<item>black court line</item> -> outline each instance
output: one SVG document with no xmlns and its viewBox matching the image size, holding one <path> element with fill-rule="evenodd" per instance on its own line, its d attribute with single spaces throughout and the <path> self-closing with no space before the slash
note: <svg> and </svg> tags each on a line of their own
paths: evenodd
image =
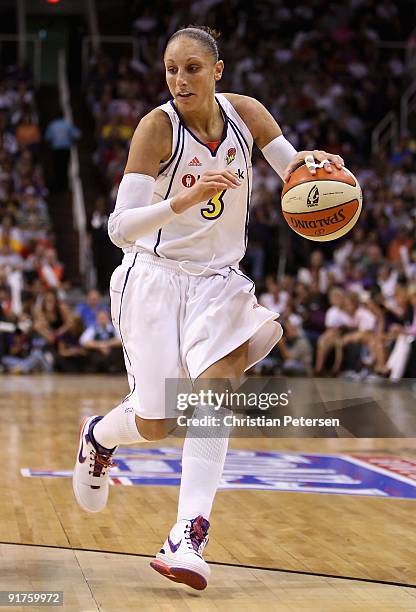
<svg viewBox="0 0 416 612">
<path fill-rule="evenodd" d="M 290 574 L 311 576 L 358 582 L 401 587 L 416 589 L 416 584 L 380 580 L 374 579 L 335 575 L 323 573 L 298 570 L 293 570 L 271 567 L 267 567 L 234 563 L 209 561 L 209 565 L 264 571 L 278 572 Z M 65 550 L 69 550 L 83 552 L 91 552 L 105 554 L 115 554 L 119 555 L 143 558 L 154 559 L 155 555 L 149 555 L 141 553 L 135 553 L 95 549 L 71 547 L 66 547 L 51 545 L 46 545 L 30 543 L 28 544 L 17 542 L 12 542 L 0 541 L 0 545 L 28 546 L 32 547 Z"/>
</svg>

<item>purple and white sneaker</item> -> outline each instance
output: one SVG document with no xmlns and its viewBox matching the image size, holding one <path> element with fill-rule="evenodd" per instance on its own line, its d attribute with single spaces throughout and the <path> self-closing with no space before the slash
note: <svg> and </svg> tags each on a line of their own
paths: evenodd
<svg viewBox="0 0 416 612">
<path fill-rule="evenodd" d="M 106 506 L 109 490 L 109 470 L 113 466 L 112 457 L 117 448 L 111 449 L 106 449 L 97 443 L 94 439 L 92 431 L 95 424 L 104 417 L 98 416 L 92 416 L 85 419 L 82 424 L 80 430 L 80 438 L 78 452 L 73 474 L 73 489 L 76 500 L 82 509 L 88 512 L 99 512 Z"/>
<path fill-rule="evenodd" d="M 181 520 L 174 525 L 162 548 L 154 560 L 150 563 L 151 567 L 164 576 L 175 582 L 183 583 L 197 590 L 205 590 L 210 574 L 210 568 L 201 556 L 208 542 L 208 537 L 209 522 L 200 515 L 193 520 Z"/>
</svg>

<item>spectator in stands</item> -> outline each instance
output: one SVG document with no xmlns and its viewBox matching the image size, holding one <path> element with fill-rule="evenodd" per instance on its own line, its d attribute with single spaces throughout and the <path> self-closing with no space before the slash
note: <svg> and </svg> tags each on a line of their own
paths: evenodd
<svg viewBox="0 0 416 612">
<path fill-rule="evenodd" d="M 37 123 L 37 114 L 34 108 L 34 98 L 33 91 L 28 88 L 28 83 L 19 83 L 17 88 L 10 121 L 13 126 L 17 126 L 21 121 L 25 115 L 30 115 L 33 123 Z"/>
<path fill-rule="evenodd" d="M 106 145 L 116 144 L 119 142 L 125 143 L 129 142 L 133 134 L 134 129 L 126 120 L 122 115 L 112 114 L 108 122 L 104 124 L 101 130 L 101 138 Z"/>
<path fill-rule="evenodd" d="M 21 193 L 25 191 L 27 187 L 32 187 L 35 193 L 34 185 L 39 183 L 43 179 L 43 175 L 41 167 L 39 163 L 35 163 L 33 155 L 29 149 L 24 149 L 20 154 L 14 165 L 14 178 L 16 189 Z"/>
<path fill-rule="evenodd" d="M 2 365 L 10 372 L 16 374 L 27 374 L 34 371 L 51 372 L 53 368 L 53 356 L 48 352 L 42 350 L 42 347 L 37 344 L 31 326 L 31 321 L 27 319 L 27 325 L 19 326 L 14 333 L 9 335 L 10 344 L 8 350 L 8 354 L 2 357 Z"/>
<path fill-rule="evenodd" d="M 88 292 L 85 302 L 78 304 L 75 309 L 77 314 L 81 317 L 83 324 L 85 328 L 91 327 L 97 323 L 97 316 L 100 311 L 104 310 L 108 311 L 108 307 L 103 303 L 101 294 L 97 290 L 93 289 Z"/>
<path fill-rule="evenodd" d="M 23 234 L 25 243 L 35 238 L 35 240 L 44 238 L 46 233 L 50 226 L 50 220 L 46 204 L 43 199 L 36 195 L 36 191 L 34 187 L 27 187 L 21 197 L 21 204 L 17 216 L 18 222 Z"/>
<path fill-rule="evenodd" d="M 6 314 L 3 307 L 4 287 L 1 283 L 1 277 L 0 279 L 0 372 L 4 372 L 4 367 L 2 364 L 2 358 L 6 355 L 8 341 L 7 343 L 8 330 L 10 323 Z"/>
<path fill-rule="evenodd" d="M 65 283 L 63 282 L 64 272 L 63 264 L 58 259 L 56 249 L 52 247 L 50 247 L 43 250 L 42 258 L 40 259 L 37 270 L 39 278 L 45 288 L 58 291 L 59 297 L 63 298 L 65 294 L 64 290 L 65 288 Z"/>
<path fill-rule="evenodd" d="M 343 336 L 340 342 L 342 353 L 342 360 L 338 363 L 334 367 L 334 374 L 338 371 L 343 359 L 345 360 L 344 367 L 347 370 L 355 370 L 360 369 L 363 364 L 362 353 L 363 349 L 370 351 L 370 346 L 374 335 L 377 331 L 377 315 L 365 305 L 368 300 L 368 296 L 363 296 L 361 304 L 360 297 L 355 293 L 350 292 L 346 294 L 344 304 L 345 310 L 351 318 L 350 330 Z"/>
<path fill-rule="evenodd" d="M 333 374 L 337 373 L 341 367 L 342 355 L 341 340 L 342 336 L 352 325 L 352 320 L 345 308 L 345 292 L 339 288 L 335 288 L 330 291 L 329 298 L 331 306 L 327 311 L 325 315 L 325 332 L 318 338 L 315 371 L 317 375 L 322 374 L 328 358 L 331 351 L 335 351 L 332 369 Z"/>
<path fill-rule="evenodd" d="M 56 349 L 57 338 L 63 335 L 69 329 L 71 322 L 71 312 L 67 304 L 59 298 L 55 290 L 47 289 L 34 309 L 34 329 L 43 341 L 43 345 L 53 351 Z"/>
<path fill-rule="evenodd" d="M 100 310 L 97 314 L 97 322 L 86 329 L 80 339 L 80 343 L 87 351 L 87 364 L 86 368 L 88 371 L 115 372 L 119 372 L 123 371 L 124 367 L 120 336 L 112 324 L 110 318 L 109 313 L 105 310 Z"/>
<path fill-rule="evenodd" d="M 382 371 L 383 374 L 388 374 L 391 380 L 397 380 L 402 378 L 408 368 L 408 375 L 414 377 L 416 370 L 414 362 L 415 355 L 416 325 L 416 286 L 410 289 L 408 293 L 409 303 L 409 308 L 404 318 L 403 325 L 393 325 L 391 331 L 396 337 L 394 345 Z"/>
<path fill-rule="evenodd" d="M 303 329 L 314 350 L 315 350 L 317 341 L 319 337 L 323 332 L 325 328 L 325 314 L 328 304 L 327 293 L 320 290 L 318 281 L 314 280 L 309 287 L 299 284 L 299 288 L 303 288 L 304 297 L 297 302 L 298 313 L 302 316 L 303 324 Z"/>
<path fill-rule="evenodd" d="M 23 249 L 23 242 L 22 233 L 16 225 L 16 221 L 13 215 L 9 214 L 5 214 L 3 218 L 2 222 L 0 226 L 0 248 L 6 245 L 15 253 L 21 253 Z"/>
<path fill-rule="evenodd" d="M 58 336 L 57 341 L 57 351 L 55 365 L 57 371 L 66 372 L 82 372 L 85 366 L 87 350 L 80 345 L 80 338 L 84 329 L 84 325 L 80 316 L 71 314 L 68 330 Z"/>
<path fill-rule="evenodd" d="M 17 252 L 12 249 L 7 235 L 3 235 L 1 239 L 0 250 L 0 269 L 2 268 L 9 271 L 16 269 L 22 269 L 24 265 L 24 261 L 21 255 Z"/>
<path fill-rule="evenodd" d="M 289 376 L 307 376 L 311 375 L 312 369 L 312 347 L 305 335 L 301 326 L 301 318 L 296 315 L 290 315 L 287 319 L 282 321 L 282 325 L 284 330 L 284 334 L 277 347 L 282 359 L 282 373 Z"/>
<path fill-rule="evenodd" d="M 92 107 L 92 113 L 94 117 L 96 124 L 96 130 L 95 128 L 96 137 L 99 138 L 101 131 L 102 126 L 108 121 L 111 115 L 112 105 L 112 96 L 111 91 L 106 91 L 102 92 L 101 98 L 93 102 Z"/>
<path fill-rule="evenodd" d="M 399 271 L 386 263 L 386 264 L 381 265 L 379 269 L 378 268 L 377 284 L 380 288 L 384 298 L 391 298 L 395 293 L 398 281 L 399 275 Z"/>
<path fill-rule="evenodd" d="M 404 229 L 399 229 L 394 237 L 389 244 L 387 253 L 389 261 L 393 263 L 398 264 L 401 260 L 400 252 L 404 248 L 411 252 L 415 243 L 414 236 L 414 221 L 412 230 Z"/>
<path fill-rule="evenodd" d="M 328 272 L 325 265 L 323 251 L 316 250 L 311 253 L 310 257 L 309 266 L 300 269 L 297 276 L 299 281 L 307 286 L 311 285 L 313 281 L 318 282 L 319 290 L 323 293 L 327 292 L 329 281 L 328 276 Z"/>
<path fill-rule="evenodd" d="M 59 192 L 67 190 L 68 184 L 68 167 L 71 147 L 74 141 L 78 140 L 82 133 L 61 115 L 59 115 L 52 121 L 47 126 L 45 134 L 45 139 L 49 144 L 52 150 L 52 154 L 54 177 L 54 191 Z"/>
<path fill-rule="evenodd" d="M 405 338 L 406 342 L 402 339 L 398 342 L 400 336 L 406 335 L 408 330 L 412 328 L 414 316 L 414 311 L 412 305 L 412 289 L 409 290 L 402 285 L 398 285 L 395 292 L 394 296 L 390 296 L 384 300 L 382 304 L 383 324 L 372 337 L 369 347 L 373 358 L 373 369 L 376 374 L 386 376 L 394 370 L 393 378 L 399 378 L 398 374 L 406 365 L 406 359 L 402 356 L 409 353 L 401 349 L 406 346 L 407 338 Z M 399 360 L 396 362 L 396 356 Z"/>
<path fill-rule="evenodd" d="M 285 313 L 289 302 L 290 294 L 290 286 L 288 286 L 291 280 L 288 276 L 276 281 L 273 275 L 268 275 L 265 280 L 265 284 L 266 292 L 261 294 L 259 298 L 259 303 L 272 311 L 275 311 L 284 314 Z"/>
<path fill-rule="evenodd" d="M 35 121 L 31 113 L 27 112 L 22 115 L 22 117 L 16 128 L 16 141 L 21 151 L 28 147 L 32 153 L 37 153 L 40 141 L 41 141 L 41 133 L 38 125 Z"/>
</svg>

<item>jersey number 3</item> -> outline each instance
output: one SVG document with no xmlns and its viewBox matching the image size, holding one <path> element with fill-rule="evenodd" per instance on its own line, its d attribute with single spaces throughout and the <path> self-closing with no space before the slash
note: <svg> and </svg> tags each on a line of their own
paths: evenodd
<svg viewBox="0 0 416 612">
<path fill-rule="evenodd" d="M 217 194 L 207 202 L 206 206 L 200 211 L 203 218 L 210 220 L 214 220 L 221 216 L 224 210 L 224 205 L 223 198 L 225 191 L 224 189 L 223 191 Z"/>
</svg>

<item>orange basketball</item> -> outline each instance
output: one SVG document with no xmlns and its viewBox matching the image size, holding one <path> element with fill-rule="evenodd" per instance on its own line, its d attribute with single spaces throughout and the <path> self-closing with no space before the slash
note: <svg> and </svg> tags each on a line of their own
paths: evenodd
<svg viewBox="0 0 416 612">
<path fill-rule="evenodd" d="M 302 165 L 292 173 L 282 192 L 282 210 L 285 219 L 293 231 L 310 240 L 317 241 L 328 241 L 336 239 L 344 235 L 353 228 L 359 217 L 362 207 L 362 193 L 359 183 L 352 173 L 345 168 L 339 169 L 332 165 L 332 173 L 328 173 L 324 168 L 317 168 L 315 176 L 310 173 L 306 165 Z"/>
</svg>

